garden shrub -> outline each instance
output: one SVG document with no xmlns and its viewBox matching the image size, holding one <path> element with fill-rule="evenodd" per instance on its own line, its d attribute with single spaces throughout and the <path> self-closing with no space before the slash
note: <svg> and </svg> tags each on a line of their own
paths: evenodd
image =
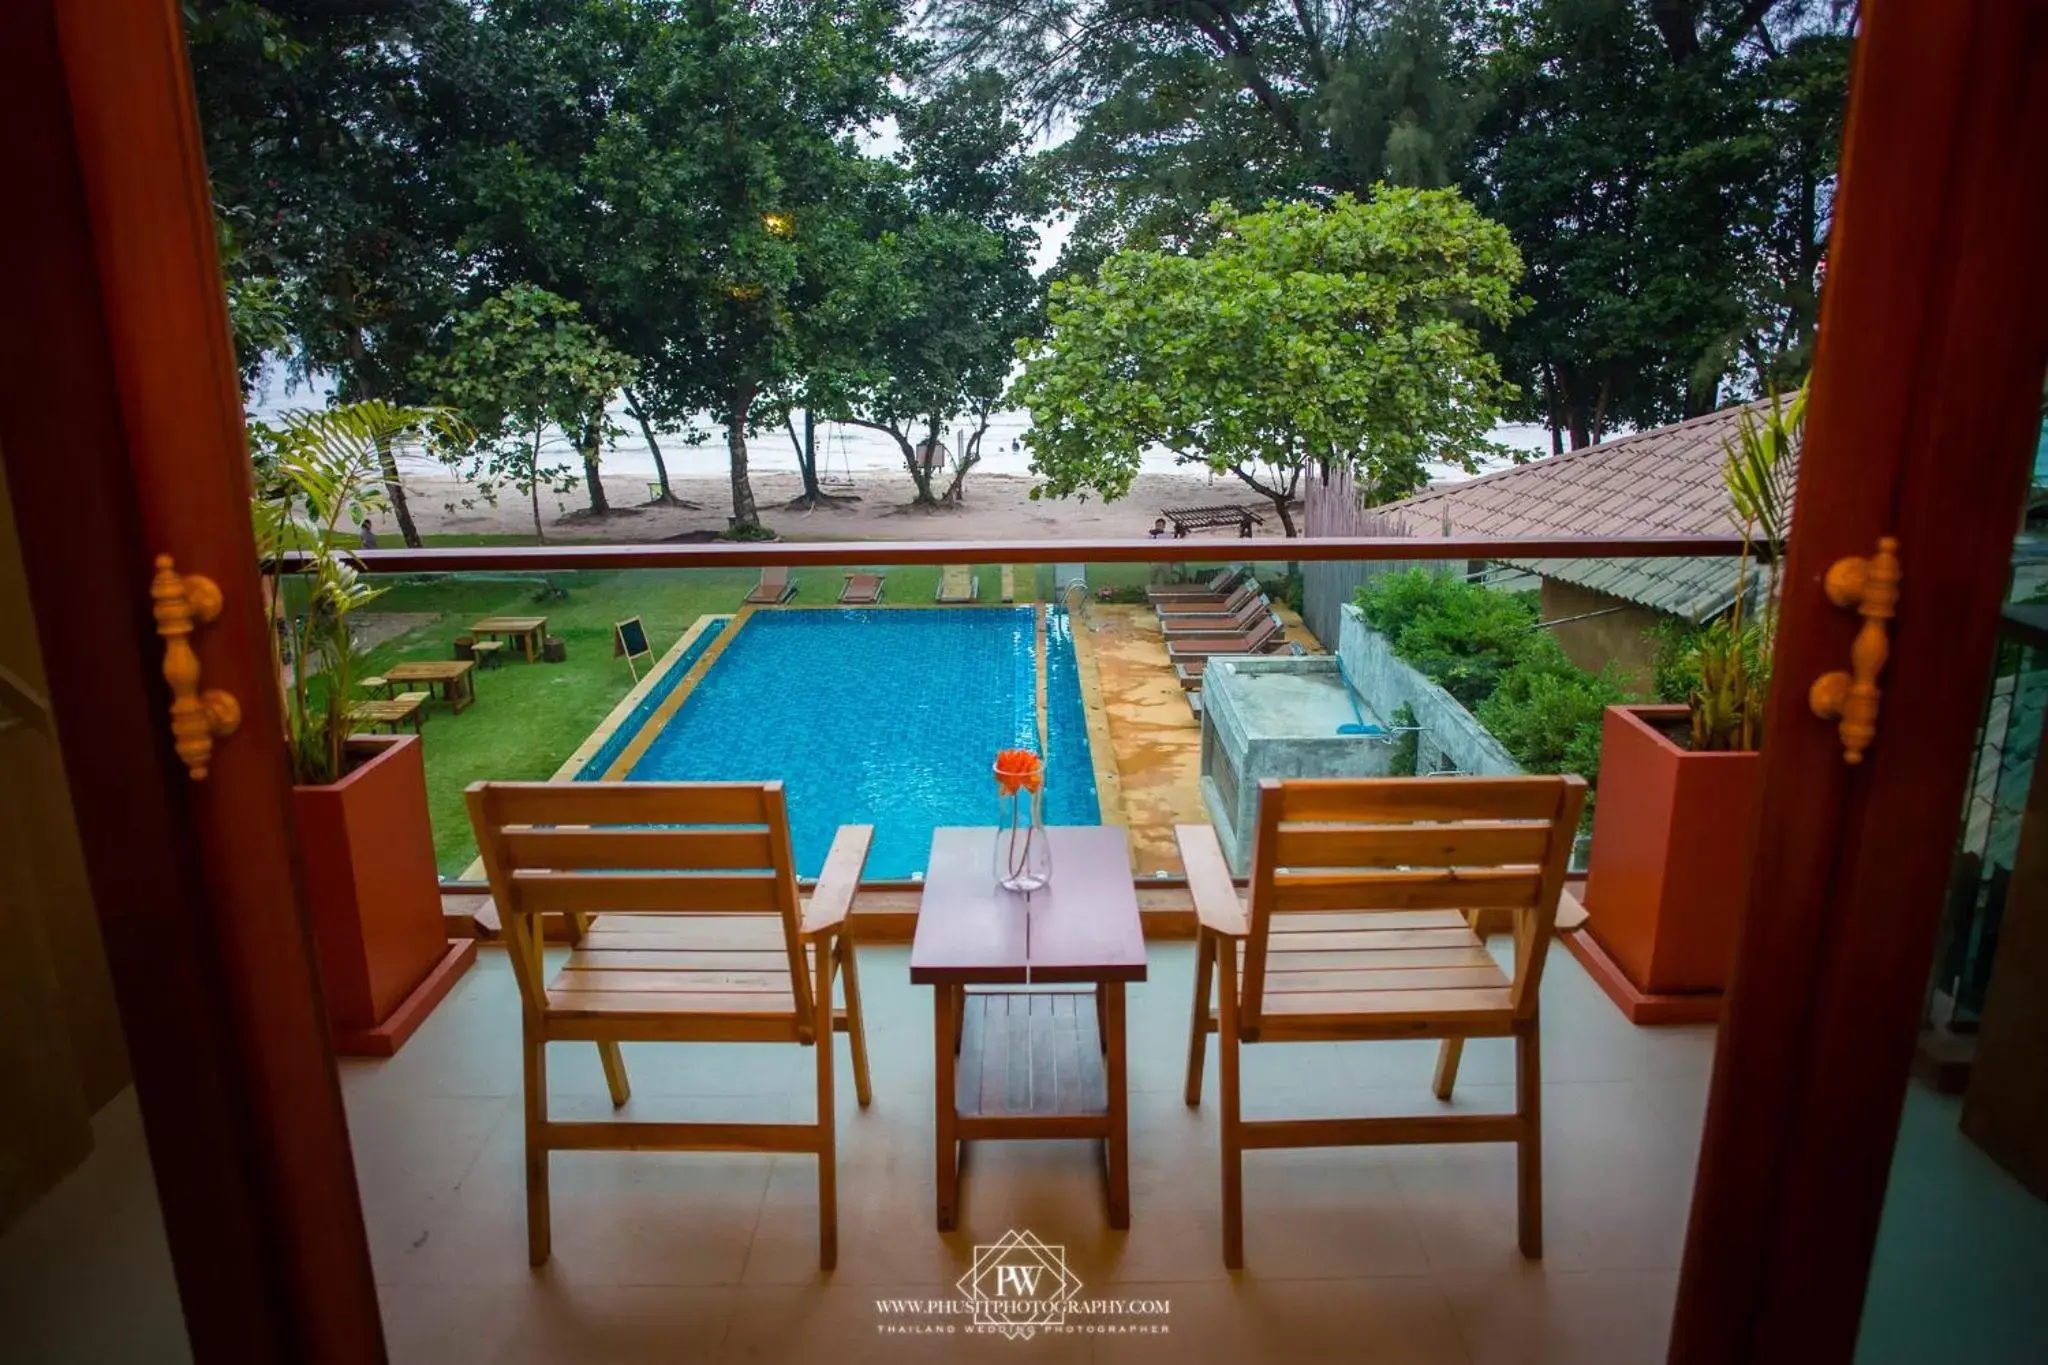
<svg viewBox="0 0 2048 1365">
<path fill-rule="evenodd" d="M 1596 676 L 1574 666 L 1554 638 L 1535 628 L 1539 618 L 1535 593 L 1498 593 L 1441 571 L 1419 568 L 1375 576 L 1359 589 L 1356 599 L 1366 622 L 1389 639 L 1396 653 L 1464 705 L 1526 772 L 1577 772 L 1591 780 L 1597 775 L 1603 708 L 1623 700 L 1623 690 L 1612 668 Z M 1418 737 L 1401 734 L 1391 770 L 1397 775 L 1414 775 Z M 1405 705 L 1394 715 L 1395 726 L 1416 723 Z"/>
<path fill-rule="evenodd" d="M 1411 706 L 1404 702 L 1393 712 L 1391 724 L 1395 731 L 1395 740 L 1389 764 L 1389 775 L 1399 777 L 1416 776 L 1419 758 L 1419 735 L 1416 718 Z"/>
</svg>

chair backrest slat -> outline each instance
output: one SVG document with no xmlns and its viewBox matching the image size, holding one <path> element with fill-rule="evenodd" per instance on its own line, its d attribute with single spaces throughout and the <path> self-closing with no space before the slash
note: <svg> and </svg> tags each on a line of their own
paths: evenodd
<svg viewBox="0 0 2048 1365">
<path fill-rule="evenodd" d="M 1253 859 L 1242 1012 L 1247 1028 L 1258 1028 L 1273 914 L 1328 916 L 1329 935 L 1319 933 L 1323 920 L 1295 927 L 1287 939 L 1292 949 L 1334 948 L 1365 922 L 1388 931 L 1380 943 L 1389 950 L 1426 952 L 1470 940 L 1459 927 L 1431 928 L 1418 912 L 1509 910 L 1514 914 L 1516 951 L 1510 1001 L 1519 1015 L 1531 1011 L 1584 796 L 1583 780 L 1565 775 L 1502 778 L 1321 779 L 1262 782 Z"/>
<path fill-rule="evenodd" d="M 542 915 L 561 913 L 576 925 L 592 915 L 687 915 L 774 914 L 781 922 L 800 1025 L 811 1027 L 811 989 L 801 937 L 801 909 L 783 790 L 779 783 L 483 783 L 472 784 L 467 793 L 470 813 L 526 1003 L 532 1010 L 546 1010 L 540 955 Z"/>
<path fill-rule="evenodd" d="M 603 827 L 595 829 L 574 827 L 506 828 L 500 833 L 501 848 L 510 869 L 592 870 L 628 870 L 652 868 L 699 871 L 772 869 L 775 865 L 772 840 L 766 825 L 751 826 L 684 828 Z"/>
</svg>

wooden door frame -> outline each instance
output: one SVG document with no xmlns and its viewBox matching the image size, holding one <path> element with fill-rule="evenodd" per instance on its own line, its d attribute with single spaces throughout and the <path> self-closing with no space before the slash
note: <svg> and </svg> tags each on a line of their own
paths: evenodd
<svg viewBox="0 0 2048 1365">
<path fill-rule="evenodd" d="M 1834 1361 L 1852 1357 L 1968 769 L 2038 425 L 2048 349 L 2048 279 L 2037 253 L 2048 232 L 2048 184 L 2028 162 L 2048 146 L 2048 28 L 2028 0 L 1881 1 L 1864 6 L 1766 731 L 1751 890 L 1717 1051 L 1669 1357 L 1673 1362 Z M 1838 557 L 1871 554 L 1880 534 L 1897 535 L 1904 572 L 1876 744 L 1860 768 L 1844 764 L 1833 725 L 1811 715 L 1805 692 L 1815 676 L 1847 666 L 1856 619 L 1826 603 L 1820 578 Z"/>
<path fill-rule="evenodd" d="M 19 209 L 0 222 L 0 289 L 10 301 L 10 326 L 0 330 L 0 434 L 63 757 L 114 980 L 188 1333 L 197 1361 L 382 1361 L 385 1352 L 349 1141 L 298 880 L 279 703 L 258 589 L 239 389 L 215 254 L 213 219 L 177 5 L 167 0 L 21 0 L 0 10 L 0 175 Z M 241 700 L 242 728 L 217 751 L 208 781 L 193 784 L 172 748 L 148 583 L 158 552 L 221 586 L 227 610 L 194 640 L 205 680 Z"/>
</svg>

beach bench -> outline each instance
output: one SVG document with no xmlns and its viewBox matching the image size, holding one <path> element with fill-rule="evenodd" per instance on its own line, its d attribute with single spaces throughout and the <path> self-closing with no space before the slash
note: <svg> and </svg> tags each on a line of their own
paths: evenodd
<svg viewBox="0 0 2048 1365">
<path fill-rule="evenodd" d="M 1173 539 L 1186 538 L 1193 530 L 1234 529 L 1241 538 L 1252 538 L 1255 527 L 1263 524 L 1263 516 L 1252 507 L 1233 504 L 1213 504 L 1197 506 L 1160 509 L 1160 514 L 1171 523 Z"/>
<path fill-rule="evenodd" d="M 868 573 L 850 573 L 845 575 L 845 583 L 837 599 L 841 605 L 871 605 L 881 603 L 885 580 L 883 575 Z"/>
<path fill-rule="evenodd" d="M 743 600 L 745 605 L 778 605 L 790 599 L 796 591 L 796 586 L 790 578 L 790 570 L 786 567 L 771 567 L 763 569 L 758 582 Z"/>
<path fill-rule="evenodd" d="M 1250 631 L 1265 617 L 1272 614 L 1272 606 L 1263 594 L 1258 594 L 1231 612 L 1211 615 L 1178 615 L 1161 617 L 1161 630 L 1168 639 L 1195 638 L 1214 635 L 1241 634 Z"/>
</svg>

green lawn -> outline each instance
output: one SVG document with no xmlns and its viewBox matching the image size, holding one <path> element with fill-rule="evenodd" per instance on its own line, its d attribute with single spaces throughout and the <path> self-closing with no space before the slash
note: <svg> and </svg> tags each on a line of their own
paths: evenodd
<svg viewBox="0 0 2048 1365">
<path fill-rule="evenodd" d="M 479 779 L 536 780 L 551 777 L 633 685 L 626 663 L 612 657 L 612 626 L 626 617 L 641 617 L 658 659 L 700 615 L 735 612 L 758 575 L 755 571 L 734 569 L 409 576 L 397 581 L 371 611 L 439 614 L 439 620 L 370 652 L 361 672 L 372 676 L 401 661 L 450 659 L 453 639 L 477 619 L 492 615 L 543 615 L 567 645 L 567 663 L 529 665 L 516 656 L 477 677 L 477 702 L 457 716 L 436 700 L 423 731 L 423 752 L 438 866 L 444 876 L 458 876 L 476 856 L 462 795 L 468 784 Z M 937 584 L 938 568 L 872 566 L 887 573 L 886 601 L 931 602 Z M 837 571 L 798 570 L 796 606 L 831 605 L 841 584 Z M 1019 569 L 1020 598 L 1030 596 L 1028 569 Z M 984 575 L 984 600 L 994 599 L 993 582 Z"/>
</svg>

